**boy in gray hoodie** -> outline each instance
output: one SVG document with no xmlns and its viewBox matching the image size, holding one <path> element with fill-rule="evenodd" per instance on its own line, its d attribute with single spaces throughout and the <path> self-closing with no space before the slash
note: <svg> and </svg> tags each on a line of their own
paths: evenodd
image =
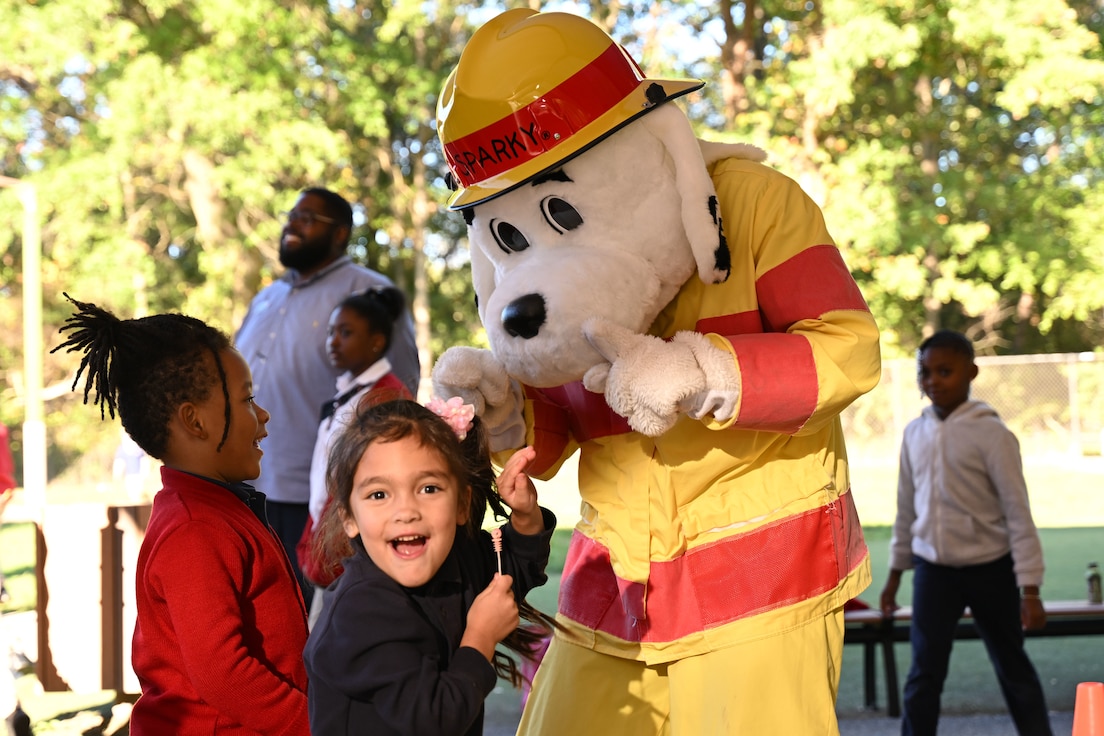
<svg viewBox="0 0 1104 736">
<path fill-rule="evenodd" d="M 1046 618 L 1039 594 L 1044 568 L 1042 548 L 1030 510 L 1018 440 L 989 405 L 969 398 L 970 386 L 978 371 L 971 342 L 961 333 L 941 330 L 922 342 L 918 352 L 918 379 L 922 391 L 933 403 L 906 427 L 901 447 L 896 520 L 891 541 L 890 571 L 879 601 L 885 616 L 897 609 L 896 597 L 903 571 L 913 569 L 912 662 L 904 690 L 902 733 L 906 736 L 935 735 L 956 625 L 968 606 L 984 643 L 1017 730 L 1021 736 L 1051 736 L 1043 689 L 1024 647 L 1024 630 L 1043 628 Z"/>
</svg>

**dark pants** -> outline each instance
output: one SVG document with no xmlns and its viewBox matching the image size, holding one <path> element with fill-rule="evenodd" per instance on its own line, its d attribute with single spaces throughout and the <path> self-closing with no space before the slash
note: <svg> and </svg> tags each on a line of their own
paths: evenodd
<svg viewBox="0 0 1104 736">
<path fill-rule="evenodd" d="M 1025 650 L 1020 614 L 1020 597 L 1014 574 L 1011 554 L 989 563 L 959 568 L 936 565 L 914 557 L 911 639 L 912 663 L 905 686 L 902 731 L 903 736 L 935 736 L 938 722 L 941 694 L 946 676 L 957 623 L 968 606 L 997 676 L 1002 693 L 1020 736 L 1052 736 L 1043 690 L 1035 670 Z"/>
<path fill-rule="evenodd" d="M 268 521 L 280 538 L 292 567 L 295 571 L 307 608 L 309 612 L 315 588 L 304 576 L 298 562 L 296 547 L 302 535 L 309 513 L 308 504 L 300 504 L 279 502 L 269 499 L 265 502 Z"/>
<path fill-rule="evenodd" d="M 17 705 L 15 711 L 5 719 L 6 733 L 10 736 L 33 736 L 33 731 L 31 727 L 30 720 L 26 713 Z"/>
</svg>

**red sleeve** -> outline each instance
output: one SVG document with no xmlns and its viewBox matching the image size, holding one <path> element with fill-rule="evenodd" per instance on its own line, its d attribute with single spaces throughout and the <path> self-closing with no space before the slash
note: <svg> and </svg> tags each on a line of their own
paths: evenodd
<svg viewBox="0 0 1104 736">
<path fill-rule="evenodd" d="M 841 319 L 840 311 L 867 314 L 870 310 L 834 244 L 808 247 L 762 275 L 755 284 L 766 335 L 729 336 L 739 356 L 741 371 L 747 384 L 757 386 L 757 391 L 745 393 L 740 413 L 740 426 L 790 433 L 796 432 L 818 408 L 824 382 L 814 354 L 814 345 L 809 338 L 816 332 L 845 333 L 844 329 L 830 330 L 828 326 Z"/>
<path fill-rule="evenodd" d="M 526 386 L 524 389 L 528 406 L 526 412 L 530 425 L 527 429 L 527 442 L 535 449 L 537 454 L 527 471 L 533 477 L 547 479 L 553 475 L 569 452 L 571 430 L 569 413 L 565 408 L 567 400 L 563 393 L 570 390 L 570 386 L 558 387 L 551 389 L 537 389 Z M 580 382 L 579 388 L 583 390 Z"/>
<path fill-rule="evenodd" d="M 859 289 L 825 225 L 821 211 L 794 180 L 759 164 L 731 159 L 718 163 L 712 171 L 729 239 L 740 258 L 733 257 L 735 284 L 754 283 L 754 305 L 746 303 L 743 317 L 751 331 L 722 331 L 714 333 L 730 342 L 742 379 L 741 404 L 733 427 L 766 430 L 792 434 L 816 432 L 835 419 L 850 402 L 876 385 L 880 375 L 879 332 Z M 762 334 L 754 334 L 754 317 L 761 319 Z"/>
<path fill-rule="evenodd" d="M 16 487 L 16 482 L 14 474 L 14 462 L 9 442 L 9 429 L 4 425 L 0 424 L 0 495 L 6 494 Z"/>
<path fill-rule="evenodd" d="M 167 626 L 177 633 L 177 642 L 159 641 L 146 646 L 178 647 L 172 658 L 180 662 L 190 686 L 207 705 L 223 713 L 228 720 L 262 734 L 302 734 L 308 721 L 307 694 L 300 689 L 293 673 L 279 671 L 287 663 L 259 656 L 258 638 L 263 638 L 263 651 L 287 657 L 290 651 L 301 652 L 305 642 L 305 632 L 300 633 L 295 603 L 286 598 L 276 603 L 277 578 L 290 575 L 283 565 L 273 564 L 273 557 L 261 558 L 242 536 L 227 533 L 227 526 L 194 520 L 176 527 L 170 538 L 163 538 L 146 566 L 146 584 L 163 603 Z M 248 606 L 243 606 L 243 581 L 266 592 L 258 596 L 255 589 Z"/>
</svg>

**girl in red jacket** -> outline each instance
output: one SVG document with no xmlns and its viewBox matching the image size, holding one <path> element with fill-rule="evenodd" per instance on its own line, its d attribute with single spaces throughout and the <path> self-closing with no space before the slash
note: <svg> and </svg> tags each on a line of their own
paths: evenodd
<svg viewBox="0 0 1104 736">
<path fill-rule="evenodd" d="M 198 320 L 178 314 L 162 314 L 125 321 L 94 305 L 70 299 L 78 310 L 61 329 L 71 334 L 57 349 L 84 353 L 74 384 L 85 374 L 84 401 L 93 389 L 102 413 L 119 414 L 124 429 L 147 454 L 162 461 L 162 490 L 156 495 L 137 565 L 137 620 L 133 642 L 133 667 L 143 690 L 131 713 L 130 733 L 135 736 L 235 734 L 273 736 L 309 735 L 303 650 L 307 635 L 306 614 L 301 593 L 282 545 L 265 520 L 265 496 L 244 482 L 258 477 L 268 413 L 253 401 L 250 369 L 223 333 Z"/>
</svg>

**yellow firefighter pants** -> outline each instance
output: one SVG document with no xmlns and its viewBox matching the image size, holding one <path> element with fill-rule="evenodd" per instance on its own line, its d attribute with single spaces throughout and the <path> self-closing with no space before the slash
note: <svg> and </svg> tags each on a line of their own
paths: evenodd
<svg viewBox="0 0 1104 736">
<path fill-rule="evenodd" d="M 841 609 L 801 627 L 702 655 L 653 666 L 637 661 L 606 655 L 556 639 L 539 667 L 518 731 L 519 736 L 784 736 L 839 736 L 835 710 L 843 641 L 843 614 Z"/>
</svg>

